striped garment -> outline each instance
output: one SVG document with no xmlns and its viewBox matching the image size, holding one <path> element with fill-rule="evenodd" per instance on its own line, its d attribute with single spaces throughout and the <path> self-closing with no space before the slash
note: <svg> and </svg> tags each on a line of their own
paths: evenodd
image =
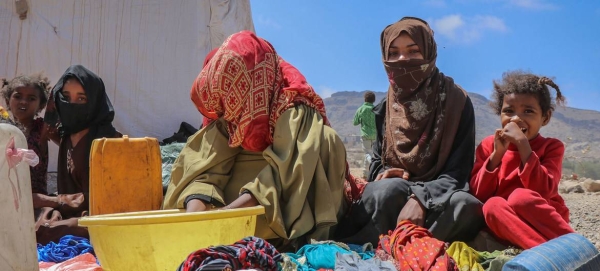
<svg viewBox="0 0 600 271">
<path fill-rule="evenodd" d="M 198 250 L 190 254 L 184 262 L 179 266 L 178 271 L 233 270 L 248 269 L 255 268 L 266 271 L 278 271 L 278 262 L 282 262 L 282 257 L 275 247 L 263 239 L 251 236 L 243 239 L 229 246 L 216 246 Z"/>
</svg>

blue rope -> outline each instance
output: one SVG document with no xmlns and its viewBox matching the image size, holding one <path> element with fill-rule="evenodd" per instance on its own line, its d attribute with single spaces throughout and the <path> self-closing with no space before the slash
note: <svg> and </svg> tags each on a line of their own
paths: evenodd
<svg viewBox="0 0 600 271">
<path fill-rule="evenodd" d="M 85 238 L 70 235 L 66 235 L 61 238 L 58 243 L 51 242 L 44 246 L 38 243 L 37 247 L 38 261 L 60 263 L 73 258 L 82 254 L 89 253 L 95 255 L 93 248 L 91 245 L 89 240 Z"/>
</svg>

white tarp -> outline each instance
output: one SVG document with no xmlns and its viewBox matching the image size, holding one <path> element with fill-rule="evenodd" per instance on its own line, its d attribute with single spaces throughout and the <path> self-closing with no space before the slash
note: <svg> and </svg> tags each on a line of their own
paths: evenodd
<svg viewBox="0 0 600 271">
<path fill-rule="evenodd" d="M 229 34 L 244 30 L 254 31 L 249 0 L 24 0 L 0 0 L 0 77 L 11 78 L 19 74 L 28 74 L 43 71 L 54 84 L 67 67 L 73 64 L 82 64 L 102 77 L 116 112 L 114 123 L 118 130 L 133 137 L 148 136 L 162 139 L 169 136 L 179 128 L 180 122 L 185 121 L 197 127 L 201 122 L 201 117 L 189 98 L 191 84 L 199 72 L 205 55 L 213 48 L 219 46 Z M 26 1 L 28 8 L 26 19 L 20 20 L 16 7 Z M 50 157 L 53 162 L 55 154 L 55 148 Z"/>
</svg>

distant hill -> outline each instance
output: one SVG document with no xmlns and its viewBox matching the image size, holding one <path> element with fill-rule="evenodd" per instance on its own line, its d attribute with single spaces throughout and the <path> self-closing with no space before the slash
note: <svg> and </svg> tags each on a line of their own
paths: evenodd
<svg viewBox="0 0 600 271">
<path fill-rule="evenodd" d="M 568 107 L 557 107 L 549 125 L 542 128 L 541 133 L 546 137 L 554 137 L 563 141 L 567 147 L 567 151 L 565 157 L 570 158 L 576 157 L 596 160 L 600 159 L 600 112 L 591 110 L 586 110 Z M 356 92 L 346 91 L 334 93 L 331 97 L 324 99 L 328 116 L 333 127 L 342 136 L 359 135 L 359 127 L 352 124 L 354 113 L 363 102 L 363 92 Z M 485 97 L 479 94 L 473 93 L 468 93 L 474 105 L 476 120 L 476 145 L 485 137 L 492 134 L 500 125 L 499 115 L 497 116 L 489 105 L 489 100 Z M 376 92 L 377 103 L 386 95 L 382 92 Z"/>
</svg>

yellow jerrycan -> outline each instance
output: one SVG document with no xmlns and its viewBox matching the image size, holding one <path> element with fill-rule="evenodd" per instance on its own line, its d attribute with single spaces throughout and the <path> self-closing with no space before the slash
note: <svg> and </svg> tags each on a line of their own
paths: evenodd
<svg viewBox="0 0 600 271">
<path fill-rule="evenodd" d="M 162 203 L 162 163 L 158 140 L 154 138 L 130 138 L 126 134 L 121 138 L 105 138 L 95 139 L 92 143 L 90 155 L 90 192 L 89 197 L 90 215 L 97 215 L 139 211 L 159 210 Z"/>
</svg>

